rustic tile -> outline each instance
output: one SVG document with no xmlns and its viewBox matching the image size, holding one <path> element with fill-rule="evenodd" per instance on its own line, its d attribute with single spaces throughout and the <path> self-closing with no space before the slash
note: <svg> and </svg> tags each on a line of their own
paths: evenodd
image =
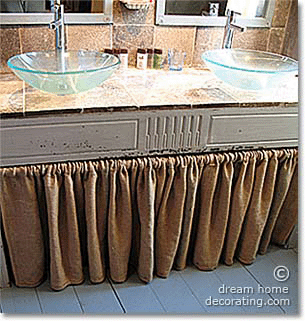
<svg viewBox="0 0 306 322">
<path fill-rule="evenodd" d="M 49 29 L 47 26 L 43 27 L 35 27 L 31 26 L 33 27 L 20 28 L 21 45 L 21 49 L 23 53 L 28 52 L 38 51 L 53 50 L 55 47 L 55 35 L 54 31 Z"/>
<path fill-rule="evenodd" d="M 15 55 L 20 54 L 20 43 L 19 32 L 17 28 L 0 28 L 0 45 L 1 43 L 0 50 L 0 73 L 11 72 L 11 71 L 7 66 L 7 60 L 11 57 Z"/>
<path fill-rule="evenodd" d="M 68 40 L 67 45 L 68 50 L 76 50 L 80 49 L 91 50 L 102 50 L 107 47 L 108 49 L 111 45 L 111 25 L 73 25 L 69 26 L 68 24 L 67 33 Z"/>
<path fill-rule="evenodd" d="M 223 39 L 224 28 L 210 27 L 199 27 L 201 28 L 197 28 L 196 35 L 195 45 L 193 59 L 193 64 L 194 66 L 203 65 L 204 67 L 204 62 L 202 61 L 201 56 L 204 51 L 209 50 L 217 49 L 221 48 Z"/>
<path fill-rule="evenodd" d="M 275 5 L 274 15 L 272 21 L 272 26 L 275 27 L 285 27 L 288 18 L 290 7 L 292 0 L 276 0 Z"/>
<path fill-rule="evenodd" d="M 293 0 L 291 6 L 290 13 L 285 33 L 285 38 L 283 44 L 283 49 L 282 51 L 285 55 L 298 59 L 298 6 L 298 2 L 297 0 Z"/>
<path fill-rule="evenodd" d="M 235 100 L 220 88 L 194 88 L 189 90 L 184 93 L 185 97 L 189 100 L 187 101 L 193 104 L 202 103 L 200 104 L 207 103 L 212 102 L 212 101 L 217 103 L 224 102 L 234 102 Z"/>
<path fill-rule="evenodd" d="M 136 54 L 137 48 L 153 48 L 153 42 L 154 26 L 142 25 L 114 25 L 113 28 L 113 48 L 127 48 L 129 51 L 129 66 L 135 66 L 136 62 Z"/>
<path fill-rule="evenodd" d="M 185 65 L 192 65 L 194 43 L 196 28 L 194 27 L 169 27 L 157 26 L 155 29 L 154 39 L 155 38 L 154 44 L 154 48 L 159 48 L 163 50 L 163 56 L 167 58 L 167 52 L 169 48 L 175 48 L 186 52 L 186 58 Z"/>
<path fill-rule="evenodd" d="M 154 19 L 155 1 L 152 2 L 148 8 L 139 10 L 130 10 L 125 7 L 119 0 L 114 0 L 113 3 L 113 20 L 114 24 L 149 24 L 154 25 Z"/>
<path fill-rule="evenodd" d="M 269 30 L 269 29 L 248 28 L 245 32 L 236 32 L 233 38 L 233 48 L 241 48 L 246 49 L 257 50 L 266 51 L 268 42 Z"/>
<path fill-rule="evenodd" d="M 23 112 L 23 91 L 24 83 L 16 75 L 12 74 L 2 74 L 0 78 L 0 86 L 1 90 L 0 95 L 0 113 L 4 113 Z"/>
<path fill-rule="evenodd" d="M 270 31 L 269 43 L 268 44 L 267 50 L 270 52 L 276 53 L 280 54 L 282 51 L 282 46 L 284 38 L 285 32 L 284 28 L 272 28 Z"/>
</svg>

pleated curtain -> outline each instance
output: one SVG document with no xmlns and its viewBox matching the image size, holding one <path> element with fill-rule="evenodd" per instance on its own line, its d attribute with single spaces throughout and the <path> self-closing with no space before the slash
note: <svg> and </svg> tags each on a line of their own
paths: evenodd
<svg viewBox="0 0 306 322">
<path fill-rule="evenodd" d="M 193 264 L 201 270 L 214 270 L 221 261 L 228 265 L 233 264 L 235 258 L 245 264 L 252 264 L 258 252 L 264 255 L 270 242 L 284 245 L 298 219 L 298 149 L 283 149 L 240 152 L 212 153 L 189 156 L 161 157 L 150 157 L 130 159 L 114 159 L 14 167 L 0 169 L 1 187 L 1 207 L 2 225 L 15 285 L 35 287 L 48 276 L 53 290 L 60 290 L 70 284 L 83 283 L 85 267 L 91 282 L 96 283 L 103 282 L 107 274 L 114 282 L 124 282 L 128 277 L 130 267 L 134 267 L 142 281 L 150 282 L 155 275 L 166 278 L 172 269 L 182 270 L 189 264 Z"/>
</svg>

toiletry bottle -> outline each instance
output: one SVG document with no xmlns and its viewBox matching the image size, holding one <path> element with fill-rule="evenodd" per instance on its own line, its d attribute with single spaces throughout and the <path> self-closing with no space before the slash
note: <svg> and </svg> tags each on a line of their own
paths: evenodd
<svg viewBox="0 0 306 322">
<path fill-rule="evenodd" d="M 104 51 L 104 53 L 113 54 L 113 49 L 107 48 L 105 48 Z"/>
<path fill-rule="evenodd" d="M 138 69 L 146 69 L 147 65 L 147 54 L 146 49 L 138 48 L 137 53 L 137 65 L 136 65 Z"/>
<path fill-rule="evenodd" d="M 128 68 L 128 49 L 122 48 L 121 47 L 119 57 L 121 62 L 121 66 L 124 68 Z"/>
<path fill-rule="evenodd" d="M 113 54 L 117 57 L 119 57 L 120 53 L 120 49 L 116 48 L 113 50 Z"/>
<path fill-rule="evenodd" d="M 153 49 L 147 49 L 147 67 L 148 69 L 152 69 L 153 67 L 154 53 Z"/>
<path fill-rule="evenodd" d="M 160 49 L 154 49 L 154 53 L 153 66 L 154 69 L 161 69 L 162 63 L 162 50 Z"/>
</svg>

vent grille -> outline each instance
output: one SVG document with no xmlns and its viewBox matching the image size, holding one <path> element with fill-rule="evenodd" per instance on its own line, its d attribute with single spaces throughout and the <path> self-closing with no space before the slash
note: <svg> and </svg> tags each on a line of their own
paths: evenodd
<svg viewBox="0 0 306 322">
<path fill-rule="evenodd" d="M 177 149 L 188 149 L 197 147 L 200 145 L 200 141 L 202 124 L 202 115 L 183 115 L 181 116 L 150 117 L 147 119 L 146 130 L 146 150 L 154 150 Z"/>
</svg>

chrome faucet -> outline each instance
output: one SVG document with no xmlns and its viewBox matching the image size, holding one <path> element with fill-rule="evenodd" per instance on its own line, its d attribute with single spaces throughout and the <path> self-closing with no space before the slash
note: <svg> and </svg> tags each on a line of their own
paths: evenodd
<svg viewBox="0 0 306 322">
<path fill-rule="evenodd" d="M 66 43 L 64 17 L 64 5 L 61 5 L 60 0 L 51 0 L 51 11 L 54 12 L 54 21 L 53 21 L 49 24 L 49 28 L 55 30 L 56 38 L 56 49 L 61 49 L 65 50 L 66 48 Z"/>
<path fill-rule="evenodd" d="M 223 41 L 222 48 L 229 49 L 232 47 L 232 43 L 234 31 L 237 30 L 241 32 L 244 32 L 246 29 L 246 27 L 236 24 L 236 19 L 237 15 L 241 15 L 241 14 L 232 10 L 228 9 L 226 14 L 227 16 L 227 21 L 225 27 L 224 37 Z"/>
</svg>

